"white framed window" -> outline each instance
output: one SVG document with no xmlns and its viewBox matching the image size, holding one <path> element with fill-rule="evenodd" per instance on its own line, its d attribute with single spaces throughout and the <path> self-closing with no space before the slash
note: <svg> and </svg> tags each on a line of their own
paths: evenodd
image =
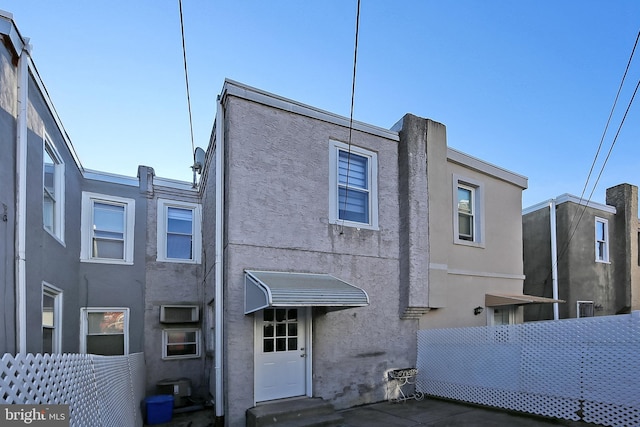
<svg viewBox="0 0 640 427">
<path fill-rule="evenodd" d="M 62 325 L 62 291 L 54 286 L 43 281 L 42 288 L 42 353 L 54 354 L 61 352 L 61 339 L 62 335 L 61 331 Z"/>
<path fill-rule="evenodd" d="M 377 153 L 358 147 L 352 146 L 336 141 L 330 141 L 329 170 L 330 183 L 329 222 L 335 224 L 341 224 L 354 227 L 373 229 L 378 229 L 377 170 Z"/>
<path fill-rule="evenodd" d="M 81 230 L 82 237 L 81 248 L 81 261 L 128 264 L 133 264 L 135 213 L 135 201 L 131 199 L 94 193 L 83 192 L 82 199 L 82 207 Z"/>
<path fill-rule="evenodd" d="M 81 309 L 81 335 L 80 352 L 83 353 L 103 355 L 125 355 L 129 353 L 129 308 L 122 308 L 86 307 Z"/>
<path fill-rule="evenodd" d="M 594 302 L 592 301 L 577 301 L 576 304 L 576 308 L 577 318 L 592 317 L 594 317 Z"/>
<path fill-rule="evenodd" d="M 484 187 L 481 182 L 468 178 L 464 178 L 454 174 L 453 179 L 453 215 L 454 243 L 482 247 L 484 246 L 484 208 L 483 197 Z"/>
<path fill-rule="evenodd" d="M 54 145 L 46 133 L 43 140 L 43 225 L 46 230 L 60 241 L 64 243 L 64 214 L 65 194 L 64 190 L 65 172 L 65 167 L 63 162 Z"/>
<path fill-rule="evenodd" d="M 200 357 L 201 351 L 201 340 L 200 338 L 201 332 L 199 328 L 183 328 L 179 329 L 164 329 L 162 332 L 163 343 L 162 356 L 163 359 L 175 359 L 196 358 Z"/>
<path fill-rule="evenodd" d="M 158 199 L 157 238 L 157 260 L 169 262 L 200 263 L 201 259 L 201 205 L 194 203 L 181 202 L 164 199 Z"/>
<path fill-rule="evenodd" d="M 601 218 L 595 217 L 595 261 L 598 262 L 609 263 L 609 241 L 608 220 Z"/>
</svg>

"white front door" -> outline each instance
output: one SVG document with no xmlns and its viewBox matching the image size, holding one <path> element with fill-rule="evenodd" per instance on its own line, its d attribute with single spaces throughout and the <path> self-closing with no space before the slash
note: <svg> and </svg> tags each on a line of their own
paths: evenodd
<svg viewBox="0 0 640 427">
<path fill-rule="evenodd" d="M 307 324 L 308 310 L 301 308 L 268 308 L 256 313 L 255 318 L 255 402 L 298 396 L 306 395 L 307 363 Z"/>
</svg>

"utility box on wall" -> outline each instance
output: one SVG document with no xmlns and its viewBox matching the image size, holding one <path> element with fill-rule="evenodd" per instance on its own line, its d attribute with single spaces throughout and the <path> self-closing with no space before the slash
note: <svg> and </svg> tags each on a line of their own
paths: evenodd
<svg viewBox="0 0 640 427">
<path fill-rule="evenodd" d="M 157 390 L 158 394 L 169 395 L 173 395 L 174 399 L 174 407 L 181 407 L 188 406 L 191 395 L 191 381 L 187 378 L 180 378 L 178 379 L 166 379 L 162 380 L 157 383 Z"/>
</svg>

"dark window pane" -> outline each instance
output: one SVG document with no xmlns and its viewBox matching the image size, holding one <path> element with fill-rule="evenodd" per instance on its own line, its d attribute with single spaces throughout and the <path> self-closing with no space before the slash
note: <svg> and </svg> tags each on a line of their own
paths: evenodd
<svg viewBox="0 0 640 427">
<path fill-rule="evenodd" d="M 197 348 L 196 344 L 183 344 L 185 345 L 179 344 L 181 345 L 171 345 L 167 346 L 167 356 L 176 356 L 193 355 L 197 355 Z"/>
<path fill-rule="evenodd" d="M 50 328 L 43 328 L 42 332 L 43 334 L 43 340 L 42 353 L 49 353 L 49 354 L 53 353 L 53 335 L 54 329 Z"/>
<path fill-rule="evenodd" d="M 293 337 L 297 336 L 297 323 L 292 323 L 288 324 L 288 336 Z"/>
<path fill-rule="evenodd" d="M 286 335 L 287 328 L 285 327 L 288 325 L 284 324 L 286 323 L 276 324 L 276 336 L 281 337 Z"/>
<path fill-rule="evenodd" d="M 286 338 L 277 338 L 276 341 L 276 351 L 280 352 L 281 351 L 285 351 L 287 350 L 286 345 Z"/>
<path fill-rule="evenodd" d="M 265 322 L 269 322 L 274 320 L 274 310 L 272 309 L 265 309 L 263 315 L 263 319 Z"/>
<path fill-rule="evenodd" d="M 297 309 L 289 309 L 288 312 L 288 320 L 297 320 Z"/>
<path fill-rule="evenodd" d="M 265 338 L 268 337 L 273 337 L 274 335 L 274 326 L 271 324 L 265 324 L 263 328 L 263 335 Z"/>
<path fill-rule="evenodd" d="M 297 338 L 289 338 L 288 341 L 288 348 L 290 351 L 297 350 Z"/>
<path fill-rule="evenodd" d="M 86 337 L 87 345 L 87 353 L 101 355 L 124 355 L 124 335 L 90 335 Z"/>
<path fill-rule="evenodd" d="M 267 353 L 268 352 L 273 352 L 274 350 L 274 343 L 273 339 L 264 339 L 263 342 L 263 352 Z"/>
<path fill-rule="evenodd" d="M 287 310 L 285 309 L 276 309 L 276 321 L 281 322 L 285 320 L 286 320 L 286 314 Z"/>
</svg>

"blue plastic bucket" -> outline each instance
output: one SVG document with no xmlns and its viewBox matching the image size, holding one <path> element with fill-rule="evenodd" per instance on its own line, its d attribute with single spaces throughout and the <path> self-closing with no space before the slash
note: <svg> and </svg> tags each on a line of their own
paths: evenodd
<svg viewBox="0 0 640 427">
<path fill-rule="evenodd" d="M 174 398 L 172 395 L 157 395 L 144 398 L 147 424 L 151 425 L 165 423 L 171 421 L 173 412 Z"/>
</svg>

